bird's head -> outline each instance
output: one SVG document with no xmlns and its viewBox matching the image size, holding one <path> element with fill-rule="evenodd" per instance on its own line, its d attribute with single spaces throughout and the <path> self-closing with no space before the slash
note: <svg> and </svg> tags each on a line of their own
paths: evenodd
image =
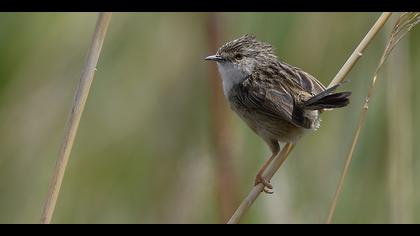
<svg viewBox="0 0 420 236">
<path fill-rule="evenodd" d="M 216 62 L 222 79 L 225 92 L 225 95 L 234 85 L 243 81 L 258 67 L 262 67 L 270 65 L 273 61 L 277 61 L 277 58 L 275 54 L 274 49 L 270 44 L 256 40 L 255 36 L 247 34 L 232 41 L 228 42 L 218 49 L 217 53 L 214 55 L 206 57 L 205 60 Z"/>
</svg>

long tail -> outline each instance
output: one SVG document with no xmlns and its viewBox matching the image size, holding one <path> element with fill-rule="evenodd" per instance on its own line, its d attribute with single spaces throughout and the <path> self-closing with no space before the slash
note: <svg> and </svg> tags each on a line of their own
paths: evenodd
<svg viewBox="0 0 420 236">
<path fill-rule="evenodd" d="M 303 109 L 314 110 L 329 109 L 334 108 L 338 108 L 343 107 L 349 104 L 349 98 L 351 94 L 351 92 L 347 92 L 333 93 L 342 83 L 340 83 L 310 98 L 310 99 L 303 103 Z"/>
</svg>

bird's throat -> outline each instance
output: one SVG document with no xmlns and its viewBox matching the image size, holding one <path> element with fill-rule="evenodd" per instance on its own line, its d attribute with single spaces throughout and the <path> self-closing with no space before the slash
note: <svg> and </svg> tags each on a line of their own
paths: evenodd
<svg viewBox="0 0 420 236">
<path fill-rule="evenodd" d="M 243 82 L 248 76 L 248 74 L 238 68 L 234 65 L 230 63 L 218 63 L 218 66 L 219 72 L 221 76 L 223 87 L 225 97 L 228 98 L 229 91 L 236 85 Z"/>
</svg>

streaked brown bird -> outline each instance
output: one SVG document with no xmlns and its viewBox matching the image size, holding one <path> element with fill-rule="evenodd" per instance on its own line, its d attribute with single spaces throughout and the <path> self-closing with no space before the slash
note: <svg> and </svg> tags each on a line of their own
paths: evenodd
<svg viewBox="0 0 420 236">
<path fill-rule="evenodd" d="M 307 131 L 316 130 L 320 125 L 320 114 L 323 110 L 328 109 L 343 107 L 349 104 L 350 92 L 334 93 L 339 84 L 328 89 L 311 75 L 298 68 L 279 61 L 272 46 L 268 43 L 257 41 L 255 37 L 248 34 L 225 44 L 215 54 L 204 59 L 217 62 L 223 85 L 224 94 L 232 110 L 236 112 L 256 134 L 266 142 L 272 153 L 270 157 L 259 170 L 255 180 L 255 185 L 263 183 L 265 187 L 263 192 L 272 193 L 269 189 L 273 188 L 269 181 L 263 178 L 262 174 L 281 149 L 279 142 L 294 143 Z"/>
</svg>

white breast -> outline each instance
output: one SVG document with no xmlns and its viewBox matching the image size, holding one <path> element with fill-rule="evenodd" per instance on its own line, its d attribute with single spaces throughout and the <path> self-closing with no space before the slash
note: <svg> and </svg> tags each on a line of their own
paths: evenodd
<svg viewBox="0 0 420 236">
<path fill-rule="evenodd" d="M 239 69 L 232 63 L 226 62 L 228 63 L 217 63 L 218 65 L 219 72 L 221 76 L 223 87 L 225 97 L 227 98 L 229 92 L 233 86 L 242 82 L 246 79 L 248 75 L 246 73 Z"/>
</svg>

